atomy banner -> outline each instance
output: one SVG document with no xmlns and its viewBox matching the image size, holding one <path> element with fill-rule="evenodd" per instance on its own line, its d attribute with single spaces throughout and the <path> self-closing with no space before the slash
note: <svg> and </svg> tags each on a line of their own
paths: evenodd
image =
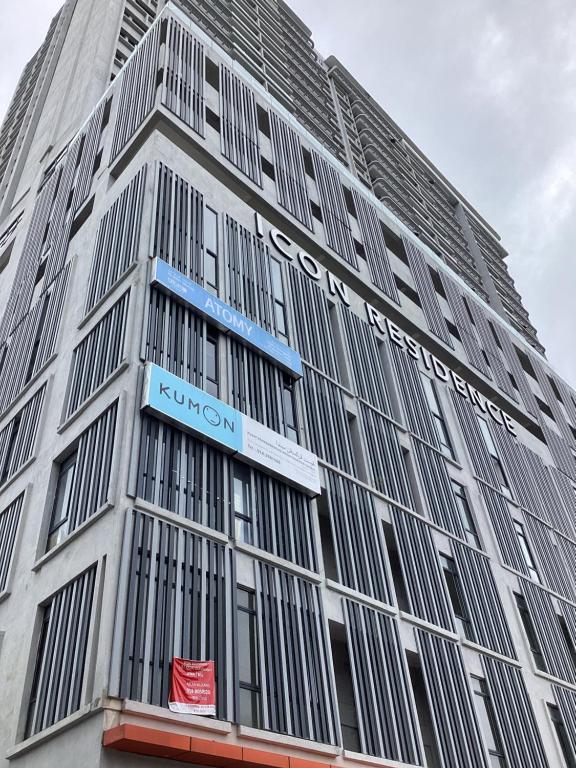
<svg viewBox="0 0 576 768">
<path fill-rule="evenodd" d="M 295 377 L 300 378 L 302 374 L 302 362 L 298 353 L 271 334 L 194 282 L 162 260 L 157 258 L 152 262 L 152 272 L 151 283 L 186 303 L 224 332 L 232 333 L 245 343 L 273 361 Z"/>
<path fill-rule="evenodd" d="M 172 664 L 171 687 L 169 697 L 169 709 L 173 712 L 184 714 L 207 715 L 216 715 L 215 665 L 213 661 L 195 661 L 177 658 L 173 658 Z"/>
<path fill-rule="evenodd" d="M 221 401 L 156 365 L 146 363 L 142 408 L 187 429 L 205 440 L 234 455 L 245 462 L 279 478 L 312 496 L 318 495 L 321 490 L 318 461 L 314 454 L 279 434 L 242 414 Z"/>
</svg>

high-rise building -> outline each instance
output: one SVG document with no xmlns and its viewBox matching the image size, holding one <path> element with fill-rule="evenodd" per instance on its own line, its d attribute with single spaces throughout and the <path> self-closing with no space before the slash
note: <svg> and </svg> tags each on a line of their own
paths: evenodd
<svg viewBox="0 0 576 768">
<path fill-rule="evenodd" d="M 22 80 L 1 134 L 12 137 L 2 151 L 0 240 L 0 763 L 11 766 L 72 768 L 193 765 L 221 768 L 409 768 L 569 768 L 576 763 L 576 393 L 546 361 L 509 277 L 498 237 L 334 58 L 325 61 L 315 52 L 309 31 L 281 0 L 189 0 L 168 4 L 139 0 L 68 0 Z"/>
</svg>

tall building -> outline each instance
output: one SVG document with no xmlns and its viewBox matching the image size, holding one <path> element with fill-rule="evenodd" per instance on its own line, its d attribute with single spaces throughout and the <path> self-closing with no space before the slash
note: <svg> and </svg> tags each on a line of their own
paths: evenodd
<svg viewBox="0 0 576 768">
<path fill-rule="evenodd" d="M 281 0 L 158 3 L 140 0 L 68 0 L 22 81 L 1 134 L 18 137 L 3 149 L 0 248 L 0 754 L 1 765 L 70 768 L 195 765 L 222 768 L 410 768 L 569 768 L 576 763 L 576 393 L 546 361 L 508 275 L 498 237 L 338 63 L 317 56 L 308 30 Z M 181 667 L 203 683 L 182 691 L 172 678 Z"/>
</svg>

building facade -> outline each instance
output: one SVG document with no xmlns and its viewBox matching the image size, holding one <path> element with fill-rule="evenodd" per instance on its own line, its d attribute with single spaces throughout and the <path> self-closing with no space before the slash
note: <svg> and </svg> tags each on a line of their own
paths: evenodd
<svg viewBox="0 0 576 768">
<path fill-rule="evenodd" d="M 162 768 L 182 764 L 245 768 L 400 768 L 552 768 L 576 765 L 576 394 L 541 355 L 535 334 L 514 320 L 513 289 L 495 233 L 412 146 L 405 174 L 430 174 L 435 189 L 425 198 L 431 232 L 409 214 L 411 202 L 396 184 L 389 153 L 373 123 L 386 120 L 336 60 L 321 61 L 304 26 L 282 2 L 143 2 L 68 0 L 57 20 L 36 77 L 43 87 L 8 159 L 0 237 L 0 754 L 2 765 L 127 768 L 144 762 Z M 173 658 L 215 662 L 216 716 L 174 713 L 168 706 Z"/>
</svg>

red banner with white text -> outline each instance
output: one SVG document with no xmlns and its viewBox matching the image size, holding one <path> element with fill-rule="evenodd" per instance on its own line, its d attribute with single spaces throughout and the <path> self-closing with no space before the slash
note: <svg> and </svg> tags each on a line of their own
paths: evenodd
<svg viewBox="0 0 576 768">
<path fill-rule="evenodd" d="M 173 658 L 172 665 L 171 688 L 169 698 L 169 709 L 173 712 L 184 714 L 216 715 L 215 665 L 213 661 L 195 661 L 177 658 Z"/>
</svg>

